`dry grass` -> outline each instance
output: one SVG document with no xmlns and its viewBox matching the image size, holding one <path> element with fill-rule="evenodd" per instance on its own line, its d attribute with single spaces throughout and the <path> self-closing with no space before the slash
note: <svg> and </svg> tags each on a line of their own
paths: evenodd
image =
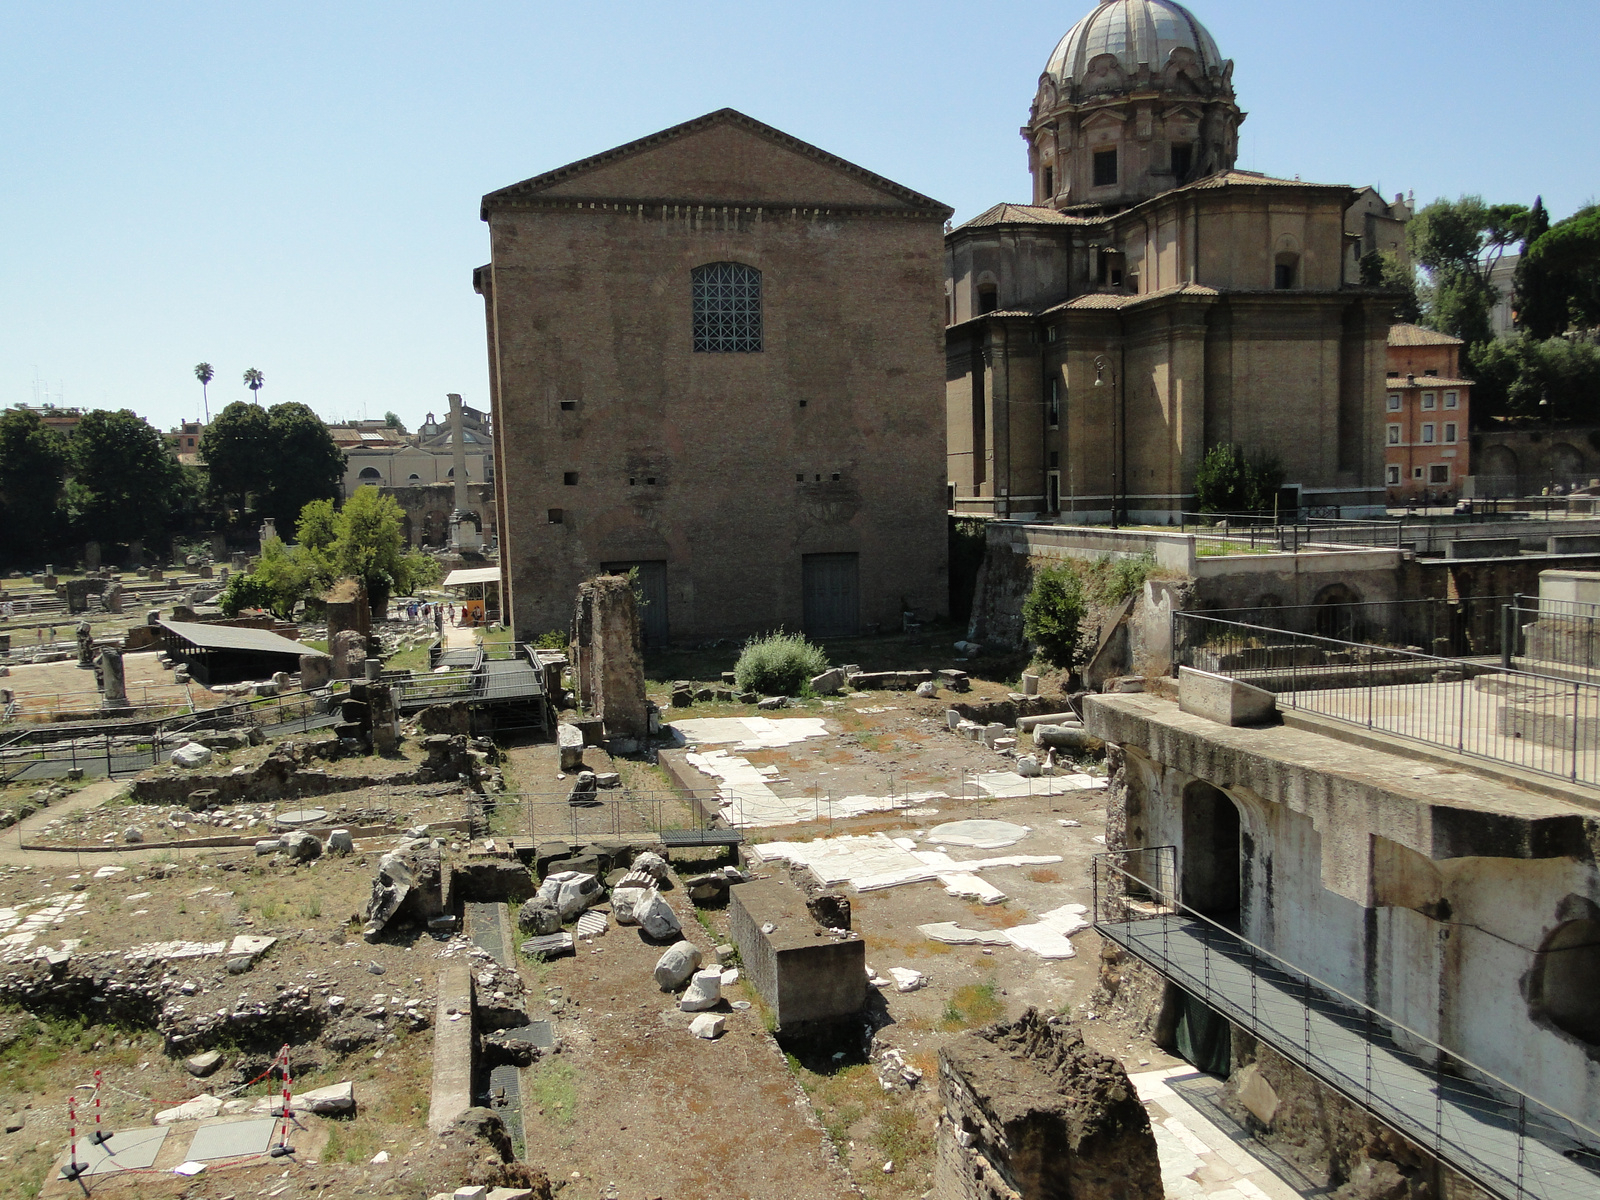
<svg viewBox="0 0 1600 1200">
<path fill-rule="evenodd" d="M 1062 882 L 1062 877 L 1057 871 L 1046 868 L 1035 868 L 1026 872 L 1026 878 L 1035 883 L 1046 884 L 1055 884 Z"/>
</svg>

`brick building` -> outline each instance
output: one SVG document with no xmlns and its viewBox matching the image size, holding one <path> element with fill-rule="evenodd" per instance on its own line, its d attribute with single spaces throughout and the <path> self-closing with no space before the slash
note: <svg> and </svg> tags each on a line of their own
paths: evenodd
<svg viewBox="0 0 1600 1200">
<path fill-rule="evenodd" d="M 1232 66 L 1194 15 L 1171 0 L 1102 0 L 1062 40 L 1048 61 L 1024 130 L 1034 188 L 1030 204 L 998 204 L 947 236 L 947 404 L 950 505 L 957 513 L 1051 520 L 1174 523 L 1194 502 L 1195 473 L 1207 450 L 1223 442 L 1277 457 L 1286 471 L 1287 506 L 1303 503 L 1354 516 L 1380 515 L 1385 504 L 1382 449 L 1370 436 L 1383 402 L 1386 338 L 1394 296 L 1358 283 L 1363 233 L 1347 232 L 1347 216 L 1362 198 L 1353 188 L 1276 178 L 1235 169 L 1241 112 L 1234 96 Z"/>
<path fill-rule="evenodd" d="M 904 607 L 927 619 L 948 609 L 941 372 L 941 234 L 948 207 L 731 110 L 723 110 L 487 195 L 480 214 L 490 227 L 492 260 L 473 275 L 486 306 L 498 523 L 511 625 L 522 636 L 565 627 L 578 583 L 601 570 L 640 568 L 647 640 L 696 640 L 784 627 L 829 637 L 900 624 Z"/>
<path fill-rule="evenodd" d="M 1388 502 L 1394 504 L 1421 501 L 1447 502 L 1461 495 L 1462 482 L 1471 474 L 1470 403 L 1472 381 L 1462 377 L 1460 362 L 1463 340 L 1411 324 L 1396 324 L 1389 330 L 1386 396 L 1382 427 Z"/>
</svg>

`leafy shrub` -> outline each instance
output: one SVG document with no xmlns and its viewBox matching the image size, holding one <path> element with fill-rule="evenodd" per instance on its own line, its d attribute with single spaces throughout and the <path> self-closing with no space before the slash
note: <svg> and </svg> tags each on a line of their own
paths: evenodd
<svg viewBox="0 0 1600 1200">
<path fill-rule="evenodd" d="M 735 679 L 740 690 L 768 695 L 798 695 L 809 683 L 810 679 L 828 669 L 827 656 L 821 648 L 809 643 L 801 634 L 787 634 L 780 630 L 775 633 L 748 641 L 735 665 Z"/>
<path fill-rule="evenodd" d="M 1109 575 L 1102 586 L 1103 601 L 1108 604 L 1117 604 L 1142 590 L 1146 581 L 1155 568 L 1154 553 L 1147 553 L 1137 556 L 1117 559 L 1111 565 Z"/>
<path fill-rule="evenodd" d="M 1087 610 L 1082 581 L 1069 566 L 1053 565 L 1042 568 L 1036 573 L 1033 586 L 1023 605 L 1024 636 L 1035 645 L 1043 658 L 1056 668 L 1072 667 L 1080 624 Z"/>
<path fill-rule="evenodd" d="M 567 650 L 569 642 L 569 635 L 567 631 L 561 630 L 551 630 L 542 634 L 533 642 L 533 646 L 540 649 Z"/>
</svg>

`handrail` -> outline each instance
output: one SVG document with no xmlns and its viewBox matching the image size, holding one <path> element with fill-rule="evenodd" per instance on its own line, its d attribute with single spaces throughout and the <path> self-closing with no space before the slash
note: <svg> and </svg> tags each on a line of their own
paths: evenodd
<svg viewBox="0 0 1600 1200">
<path fill-rule="evenodd" d="M 1169 855 L 1175 866 L 1178 847 L 1173 845 L 1104 852 L 1093 857 L 1096 906 L 1093 913 L 1095 926 L 1112 923 L 1103 921 L 1099 909 L 1099 864 L 1154 894 L 1167 894 L 1164 906 L 1172 912 L 1200 922 L 1258 955 L 1279 965 L 1285 973 L 1308 981 L 1322 992 L 1347 1003 L 1358 1013 L 1376 1018 L 1389 1028 L 1398 1030 L 1514 1096 L 1530 1101 L 1593 1139 L 1595 1146 L 1600 1147 L 1600 1130 L 1527 1092 L 1518 1086 L 1393 1017 L 1380 1011 L 1315 975 L 1183 903 L 1170 893 L 1170 888 L 1162 888 L 1125 870 L 1112 860 L 1120 856 L 1155 853 Z M 1129 920 L 1151 919 L 1134 916 Z"/>
</svg>

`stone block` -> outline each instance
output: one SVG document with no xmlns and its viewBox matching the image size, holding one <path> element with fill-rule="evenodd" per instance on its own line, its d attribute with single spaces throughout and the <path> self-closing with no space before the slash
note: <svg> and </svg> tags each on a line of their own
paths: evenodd
<svg viewBox="0 0 1600 1200">
<path fill-rule="evenodd" d="M 1279 1105 L 1279 1096 L 1253 1063 L 1238 1072 L 1233 1081 L 1237 1087 L 1238 1099 L 1251 1114 L 1265 1126 L 1271 1126 Z"/>
<path fill-rule="evenodd" d="M 654 980 L 662 991 L 673 991 L 687 982 L 700 966 L 702 959 L 700 951 L 689 941 L 679 941 L 669 947 L 660 957 L 653 971 Z"/>
<path fill-rule="evenodd" d="M 721 1014 L 703 1013 L 692 1021 L 689 1028 L 692 1035 L 698 1038 L 709 1040 L 714 1040 L 724 1032 L 726 1020 Z"/>
<path fill-rule="evenodd" d="M 838 668 L 832 668 L 812 678 L 810 682 L 813 691 L 820 695 L 828 695 L 836 693 L 844 687 L 846 681 L 844 672 Z"/>
<path fill-rule="evenodd" d="M 1230 726 L 1248 726 L 1269 723 L 1276 717 L 1276 699 L 1271 692 L 1227 677 L 1181 666 L 1179 676 L 1179 706 L 1181 711 Z"/>
<path fill-rule="evenodd" d="M 807 1022 L 853 1018 L 865 1004 L 868 992 L 865 962 L 866 946 L 860 938 L 842 939 L 819 935 L 821 928 L 808 910 L 805 896 L 795 888 L 777 880 L 758 880 L 735 885 L 730 891 L 730 927 L 746 973 L 773 1011 L 780 1029 Z"/>
<path fill-rule="evenodd" d="M 560 757 L 560 770 L 571 771 L 581 768 L 584 743 L 583 732 L 575 725 L 564 723 L 558 725 L 558 742 Z"/>
</svg>

